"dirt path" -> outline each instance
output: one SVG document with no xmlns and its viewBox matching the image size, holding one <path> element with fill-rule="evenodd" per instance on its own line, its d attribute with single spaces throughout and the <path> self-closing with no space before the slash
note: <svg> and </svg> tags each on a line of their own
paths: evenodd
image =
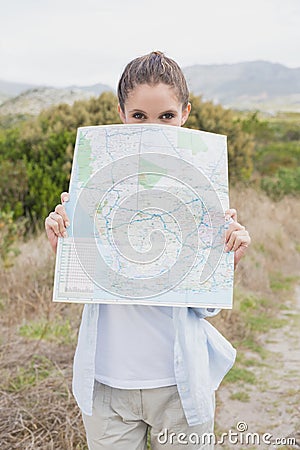
<svg viewBox="0 0 300 450">
<path fill-rule="evenodd" d="M 222 432 L 237 431 L 237 423 L 241 432 L 231 438 L 226 437 L 223 444 L 216 445 L 216 450 L 232 449 L 236 450 L 269 449 L 300 449 L 300 313 L 300 286 L 296 291 L 296 302 L 287 304 L 287 309 L 281 310 L 280 318 L 287 319 L 287 323 L 281 328 L 273 329 L 267 333 L 260 336 L 260 343 L 266 351 L 266 358 L 261 358 L 257 353 L 249 352 L 243 356 L 249 361 L 253 360 L 253 365 L 249 364 L 246 371 L 251 371 L 255 376 L 255 383 L 240 382 L 223 384 L 220 389 L 217 396 L 216 427 L 216 437 L 220 437 Z M 259 437 L 246 437 L 247 433 L 257 433 Z M 291 446 L 291 441 L 287 442 L 286 437 L 294 438 L 295 442 Z M 273 442 L 276 438 L 281 439 L 281 444 Z M 268 433 L 273 436 L 267 436 L 263 439 L 263 433 Z"/>
</svg>

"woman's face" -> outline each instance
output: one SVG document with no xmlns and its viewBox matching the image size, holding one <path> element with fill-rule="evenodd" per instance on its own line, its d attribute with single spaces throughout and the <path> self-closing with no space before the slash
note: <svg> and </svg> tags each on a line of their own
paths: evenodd
<svg viewBox="0 0 300 450">
<path fill-rule="evenodd" d="M 191 107 L 190 103 L 185 109 L 182 109 L 182 104 L 179 102 L 174 88 L 162 83 L 155 85 L 142 84 L 137 86 L 129 94 L 124 106 L 124 113 L 118 105 L 119 116 L 124 124 L 148 123 L 155 124 L 164 124 L 177 126 L 181 126 L 187 121 Z"/>
</svg>

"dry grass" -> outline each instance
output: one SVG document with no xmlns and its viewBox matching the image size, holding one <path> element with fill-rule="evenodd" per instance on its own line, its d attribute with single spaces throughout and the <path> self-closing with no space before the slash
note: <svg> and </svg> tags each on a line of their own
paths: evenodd
<svg viewBox="0 0 300 450">
<path fill-rule="evenodd" d="M 300 214 L 300 198 L 287 197 L 276 203 L 270 200 L 265 194 L 257 192 L 251 189 L 240 189 L 236 188 L 231 190 L 230 197 L 230 203 L 238 212 L 238 221 L 246 227 L 251 237 L 252 241 L 245 257 L 240 263 L 235 274 L 235 286 L 234 307 L 232 311 L 224 311 L 218 316 L 213 321 L 228 338 L 235 341 L 247 338 L 250 331 L 240 313 L 240 301 L 246 297 L 254 298 L 259 303 L 265 303 L 264 307 L 268 313 L 276 315 L 281 306 L 290 302 L 293 298 L 293 285 L 300 282 L 299 274 L 300 260 L 300 236 L 299 232 Z"/>
<path fill-rule="evenodd" d="M 1 316 L 0 355 L 1 372 L 0 383 L 0 444 L 2 450 L 21 449 L 86 449 L 85 436 L 80 413 L 71 392 L 72 362 L 76 341 L 76 337 L 81 315 L 81 306 L 73 305 L 55 304 L 51 302 L 53 278 L 54 258 L 43 234 L 39 238 L 20 245 L 21 252 L 14 267 L 0 275 L 0 305 L 2 312 Z M 28 337 L 23 337 L 22 327 L 27 326 Z M 61 323 L 61 328 L 54 328 L 54 334 L 52 324 Z M 66 324 L 72 323 L 71 330 Z M 53 335 L 46 332 L 50 329 Z"/>
<path fill-rule="evenodd" d="M 232 190 L 231 203 L 239 212 L 239 221 L 246 225 L 252 239 L 252 244 L 247 255 L 237 272 L 236 281 L 237 286 L 242 284 L 243 288 L 254 291 L 259 295 L 272 294 L 269 275 L 279 273 L 285 276 L 291 275 L 295 276 L 299 275 L 300 257 L 299 245 L 300 241 L 299 227 L 300 219 L 300 198 L 296 199 L 291 197 L 287 197 L 277 203 L 272 202 L 268 197 L 263 194 L 259 194 L 251 189 L 245 190 Z"/>
<path fill-rule="evenodd" d="M 2 450 L 21 449 L 86 449 L 85 435 L 79 411 L 71 393 L 72 362 L 81 312 L 81 306 L 75 305 L 54 304 L 51 300 L 53 279 L 54 257 L 44 235 L 20 245 L 21 252 L 14 267 L 0 273 L 0 322 L 1 326 L 0 339 L 0 444 Z M 231 206 L 238 210 L 240 223 L 246 224 L 252 238 L 252 244 L 245 259 L 240 264 L 235 278 L 236 292 L 235 307 L 233 311 L 226 311 L 214 320 L 225 335 L 234 340 L 244 339 L 249 331 L 239 311 L 240 301 L 248 295 L 258 298 L 267 298 L 278 305 L 291 297 L 288 276 L 298 276 L 297 269 L 300 265 L 300 239 L 298 232 L 300 213 L 300 200 L 287 198 L 274 205 L 267 197 L 250 190 L 243 191 L 236 189 L 231 191 Z"/>
</svg>

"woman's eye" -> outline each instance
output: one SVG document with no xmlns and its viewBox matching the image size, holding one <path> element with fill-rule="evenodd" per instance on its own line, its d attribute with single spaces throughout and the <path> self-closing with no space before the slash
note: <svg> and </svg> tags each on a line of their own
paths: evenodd
<svg viewBox="0 0 300 450">
<path fill-rule="evenodd" d="M 141 120 L 145 119 L 145 115 L 141 113 L 137 113 L 139 112 L 135 113 L 134 113 L 132 117 L 135 119 L 140 120 Z"/>
<path fill-rule="evenodd" d="M 162 115 L 161 118 L 162 119 L 169 120 L 174 118 L 176 116 L 172 113 L 166 113 Z"/>
</svg>

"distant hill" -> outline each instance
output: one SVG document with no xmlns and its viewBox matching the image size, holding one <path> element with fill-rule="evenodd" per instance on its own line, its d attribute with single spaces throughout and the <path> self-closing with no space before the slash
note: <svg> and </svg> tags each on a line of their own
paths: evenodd
<svg viewBox="0 0 300 450">
<path fill-rule="evenodd" d="M 211 100 L 226 107 L 243 110 L 259 110 L 273 113 L 277 111 L 295 111 L 300 112 L 300 68 L 288 68 L 283 65 L 262 61 L 253 61 L 234 64 L 210 65 L 194 65 L 183 69 L 187 79 L 191 92 L 197 95 L 202 95 L 204 99 Z M 0 80 L 0 115 L 13 114 L 38 114 L 41 110 L 63 102 L 70 104 L 77 100 L 86 99 L 92 96 L 98 96 L 105 91 L 112 91 L 112 87 L 101 84 L 97 84 L 90 86 L 71 86 L 63 88 L 44 87 L 18 83 L 12 83 Z"/>
<path fill-rule="evenodd" d="M 225 106 L 240 109 L 257 109 L 273 111 L 283 110 L 286 111 L 300 111 L 300 68 L 289 68 L 282 65 L 263 61 L 255 61 L 234 64 L 212 65 L 194 65 L 183 69 L 189 85 L 190 90 L 197 95 L 202 94 L 205 99 L 212 100 Z"/>
<path fill-rule="evenodd" d="M 39 114 L 42 110 L 61 103 L 73 104 L 75 101 L 87 99 L 98 96 L 103 92 L 112 90 L 109 86 L 101 84 L 96 84 L 92 86 L 75 87 L 75 86 L 63 88 L 45 87 L 37 87 L 27 90 L 12 98 L 7 98 L 0 106 L 0 115 L 5 115 L 26 114 L 35 115 Z"/>
<path fill-rule="evenodd" d="M 99 96 L 102 93 L 106 91 L 112 91 L 112 89 L 110 86 L 98 83 L 98 84 L 91 85 L 87 86 L 79 86 L 73 85 L 66 88 L 67 89 L 75 89 L 87 92 L 92 93 Z"/>
<path fill-rule="evenodd" d="M 21 83 L 17 83 L 0 80 L 0 105 L 11 98 L 16 96 L 25 91 L 33 88 L 37 86 L 29 84 Z"/>
<path fill-rule="evenodd" d="M 8 98 L 9 97 L 14 97 L 27 90 L 32 89 L 38 87 L 37 85 L 31 84 L 13 82 L 5 81 L 4 80 L 0 80 L 0 95 L 2 95 Z"/>
</svg>

